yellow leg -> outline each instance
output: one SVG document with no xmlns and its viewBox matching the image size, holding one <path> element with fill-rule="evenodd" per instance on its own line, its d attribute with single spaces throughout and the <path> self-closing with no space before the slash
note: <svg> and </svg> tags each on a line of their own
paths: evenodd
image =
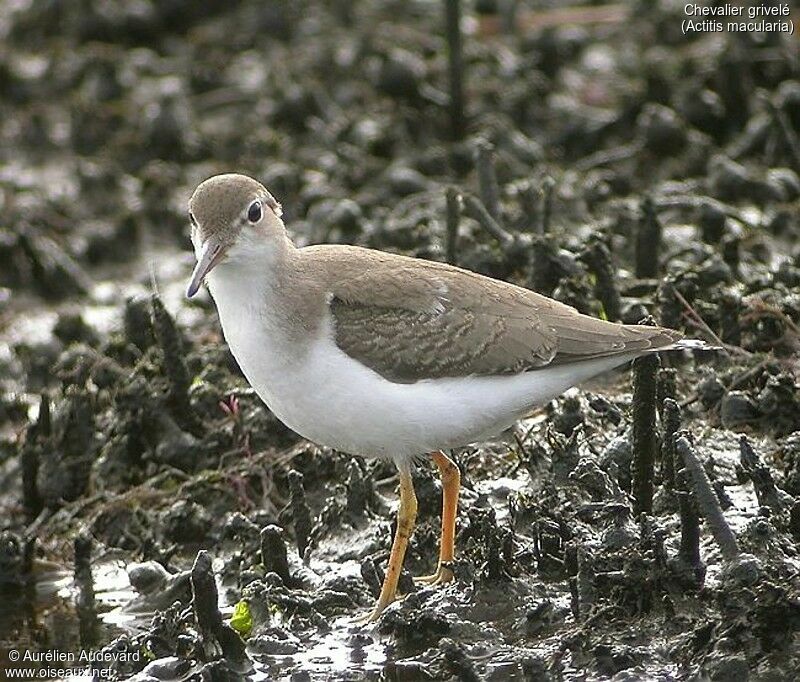
<svg viewBox="0 0 800 682">
<path fill-rule="evenodd" d="M 451 566 L 454 558 L 454 545 L 455 529 L 460 483 L 460 473 L 456 464 L 439 450 L 431 455 L 439 470 L 442 483 L 443 497 L 440 555 L 436 573 L 415 579 L 419 583 L 433 585 L 445 583 L 452 581 L 454 577 Z"/>
<path fill-rule="evenodd" d="M 409 538 L 413 530 L 417 512 L 417 501 L 409 468 L 399 470 L 400 478 L 400 501 L 397 516 L 397 528 L 382 588 L 377 603 L 369 615 L 362 620 L 369 623 L 376 621 L 387 606 L 395 600 L 397 587 Z"/>
</svg>

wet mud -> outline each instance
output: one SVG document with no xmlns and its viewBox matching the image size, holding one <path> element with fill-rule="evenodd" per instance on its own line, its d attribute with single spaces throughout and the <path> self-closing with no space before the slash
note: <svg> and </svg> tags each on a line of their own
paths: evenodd
<svg viewBox="0 0 800 682">
<path fill-rule="evenodd" d="M 681 35 L 681 2 L 561 7 L 522 2 L 350 2 L 110 3 L 0 2 L 0 586 L 0 666 L 10 666 L 10 650 L 104 652 L 96 667 L 112 678 L 140 680 L 788 680 L 800 678 L 800 67 L 796 38 L 778 33 Z M 420 513 L 400 584 L 404 596 L 372 627 L 356 623 L 377 598 L 393 534 L 397 476 L 391 464 L 348 456 L 299 439 L 260 403 L 228 351 L 207 293 L 188 303 L 182 293 L 192 265 L 185 202 L 198 181 L 224 170 L 246 172 L 262 180 L 283 203 L 287 226 L 299 243 L 352 243 L 449 262 L 535 289 L 593 315 L 633 323 L 651 319 L 718 347 L 648 358 L 570 392 L 537 410 L 500 438 L 453 452 L 462 480 L 452 584 L 416 588 L 410 576 L 432 572 L 437 555 L 442 491 L 431 462 L 423 458 L 414 472 Z"/>
</svg>

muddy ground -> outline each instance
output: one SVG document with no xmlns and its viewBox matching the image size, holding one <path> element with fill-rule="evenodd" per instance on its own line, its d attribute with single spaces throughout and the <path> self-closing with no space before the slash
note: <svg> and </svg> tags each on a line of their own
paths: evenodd
<svg viewBox="0 0 800 682">
<path fill-rule="evenodd" d="M 800 72 L 797 39 L 784 33 L 682 33 L 683 3 L 663 1 L 584 6 L 526 2 L 463 2 L 463 109 L 453 103 L 442 1 L 423 1 L 59 2 L 3 0 L 0 11 L 0 667 L 7 676 L 14 652 L 105 652 L 95 668 L 116 679 L 468 680 L 799 679 L 800 673 Z M 414 589 L 409 576 L 431 571 L 436 557 L 441 490 L 428 461 L 418 466 L 419 525 L 410 545 L 402 587 L 409 595 L 368 629 L 353 622 L 375 600 L 391 541 L 397 478 L 390 465 L 319 448 L 282 427 L 250 390 L 225 345 L 207 293 L 188 303 L 181 295 L 191 266 L 185 201 L 199 180 L 230 169 L 254 175 L 283 202 L 287 224 L 298 242 L 354 243 L 457 264 L 536 289 L 595 315 L 637 323 L 648 315 L 721 349 L 673 354 L 612 374 L 542 407 L 501 439 L 454 452 L 464 483 L 458 519 L 456 582 L 441 589 Z"/>
</svg>

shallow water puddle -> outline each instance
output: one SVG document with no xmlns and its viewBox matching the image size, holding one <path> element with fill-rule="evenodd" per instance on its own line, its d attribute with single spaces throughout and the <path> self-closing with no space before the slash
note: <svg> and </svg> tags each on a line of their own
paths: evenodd
<svg viewBox="0 0 800 682">
<path fill-rule="evenodd" d="M 274 680 L 276 675 L 286 675 L 292 672 L 302 672 L 307 674 L 311 680 L 327 680 L 331 674 L 347 672 L 377 675 L 384 667 L 387 661 L 386 646 L 377 637 L 368 635 L 370 629 L 363 629 L 353 624 L 353 619 L 348 617 L 340 617 L 333 622 L 331 631 L 314 639 L 313 643 L 307 650 L 287 655 L 254 655 L 256 671 L 253 680 Z M 363 632 L 367 637 L 356 635 Z M 354 645 L 356 638 L 359 643 Z"/>
</svg>

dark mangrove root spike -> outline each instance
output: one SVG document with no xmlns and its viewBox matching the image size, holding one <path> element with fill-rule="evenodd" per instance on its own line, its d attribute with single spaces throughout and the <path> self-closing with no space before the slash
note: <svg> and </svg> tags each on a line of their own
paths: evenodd
<svg viewBox="0 0 800 682">
<path fill-rule="evenodd" d="M 550 230 L 552 213 L 553 195 L 556 182 L 551 176 L 547 175 L 543 178 L 541 187 L 542 205 L 542 209 L 540 213 L 541 219 L 539 230 L 540 235 L 547 234 Z"/>
<path fill-rule="evenodd" d="M 448 51 L 449 106 L 451 135 L 454 140 L 460 140 L 464 137 L 466 125 L 464 94 L 464 67 L 462 47 L 461 18 L 461 0 L 445 0 L 445 28 Z"/>
<path fill-rule="evenodd" d="M 302 473 L 295 470 L 290 470 L 288 477 L 290 500 L 289 504 L 291 512 L 299 556 L 304 559 L 310 543 L 310 538 L 313 525 L 311 515 L 311 511 L 306 501 Z"/>
<path fill-rule="evenodd" d="M 485 139 L 480 139 L 477 144 L 475 152 L 475 157 L 480 197 L 486 209 L 495 221 L 502 223 L 500 199 L 500 191 L 494 165 L 494 146 Z"/>
<path fill-rule="evenodd" d="M 632 489 L 634 500 L 634 512 L 637 516 L 643 512 L 651 514 L 653 505 L 653 480 L 657 445 L 656 424 L 656 379 L 660 363 L 658 355 L 650 354 L 636 359 L 633 364 L 633 388 L 632 407 L 633 411 L 632 436 L 633 454 L 632 477 Z"/>
<path fill-rule="evenodd" d="M 269 525 L 260 530 L 260 548 L 262 560 L 266 572 L 273 572 L 277 574 L 286 586 L 290 586 L 291 579 L 287 555 L 287 549 L 284 537 L 283 529 L 276 525 Z"/>
<path fill-rule="evenodd" d="M 680 469 L 675 476 L 676 487 L 675 494 L 678 499 L 678 504 L 681 534 L 678 555 L 680 562 L 691 569 L 696 586 L 701 586 L 705 575 L 705 570 L 700 555 L 700 531 L 699 516 L 692 496 L 689 490 L 689 475 L 686 469 Z"/>
<path fill-rule="evenodd" d="M 649 196 L 645 196 L 641 203 L 641 214 L 637 226 L 635 245 L 635 273 L 637 278 L 656 278 L 659 274 L 659 254 L 661 249 L 662 227 L 656 212 L 655 204 Z"/>
<path fill-rule="evenodd" d="M 661 456 L 663 485 L 667 491 L 672 492 L 675 488 L 676 454 L 676 442 L 681 423 L 681 409 L 676 400 L 669 397 L 664 399 L 662 411 L 663 430 Z"/>
<path fill-rule="evenodd" d="M 460 195 L 457 188 L 450 186 L 445 190 L 446 206 L 446 244 L 445 249 L 446 255 L 446 259 L 449 264 L 456 265 L 458 258 L 458 237 L 461 214 L 461 204 Z"/>
<path fill-rule="evenodd" d="M 603 238 L 598 235 L 593 235 L 582 256 L 595 278 L 594 291 L 596 298 L 601 302 L 607 319 L 611 321 L 617 321 L 621 319 L 621 298 L 617 283 L 616 273 L 610 250 Z"/>
<path fill-rule="evenodd" d="M 698 510 L 705 519 L 725 559 L 730 561 L 740 556 L 740 549 L 737 540 L 725 518 L 716 495 L 707 474 L 686 436 L 680 436 L 676 443 L 676 448 L 692 478 L 694 496 Z"/>
</svg>

